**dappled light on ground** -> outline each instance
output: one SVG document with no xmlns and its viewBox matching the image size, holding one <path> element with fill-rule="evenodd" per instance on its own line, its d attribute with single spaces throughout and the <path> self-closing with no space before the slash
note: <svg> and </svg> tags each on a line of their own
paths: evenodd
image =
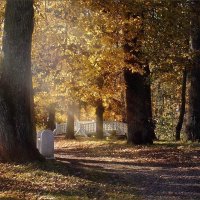
<svg viewBox="0 0 200 200">
<path fill-rule="evenodd" d="M 23 165 L 0 164 L 0 198 L 6 197 L 12 199 L 107 199 L 144 199 L 148 200 L 155 199 L 177 200 L 182 199 L 189 200 L 200 199 L 200 161 L 199 157 L 200 149 L 200 145 L 176 144 L 159 143 L 152 146 L 129 146 L 123 141 L 107 141 L 85 140 L 75 140 L 67 141 L 60 137 L 56 139 L 55 148 L 55 161 L 49 161 L 45 163 L 38 163 Z"/>
</svg>

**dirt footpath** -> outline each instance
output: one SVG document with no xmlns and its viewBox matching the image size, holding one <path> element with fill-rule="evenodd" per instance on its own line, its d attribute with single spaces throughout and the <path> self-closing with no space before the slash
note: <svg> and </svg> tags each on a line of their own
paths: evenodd
<svg viewBox="0 0 200 200">
<path fill-rule="evenodd" d="M 129 186 L 133 190 L 129 190 L 135 192 L 135 198 L 129 196 L 131 195 L 124 196 L 124 199 L 165 200 L 195 200 L 200 199 L 200 146 L 175 144 L 159 143 L 149 147 L 134 147 L 126 145 L 125 142 L 109 142 L 87 141 L 72 141 L 66 143 L 58 139 L 56 143 L 56 160 L 64 164 L 69 168 L 75 171 L 75 175 L 90 180 L 103 184 L 104 183 L 123 188 L 127 188 L 127 194 Z M 103 191 L 99 191 L 99 195 L 94 199 L 106 199 L 106 196 L 103 197 Z"/>
</svg>

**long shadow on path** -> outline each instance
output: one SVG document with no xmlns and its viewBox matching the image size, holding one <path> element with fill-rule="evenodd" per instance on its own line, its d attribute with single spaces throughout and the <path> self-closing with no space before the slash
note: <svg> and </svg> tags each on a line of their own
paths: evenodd
<svg viewBox="0 0 200 200">
<path fill-rule="evenodd" d="M 138 151 L 130 151 L 129 147 L 127 151 L 119 151 L 119 146 L 114 146 L 111 150 L 102 145 L 95 148 L 88 149 L 78 148 L 73 148 L 69 149 L 65 148 L 56 150 L 56 161 L 53 162 L 52 167 L 45 167 L 45 165 L 41 166 L 43 170 L 52 171 L 66 176 L 71 175 L 100 184 L 109 184 L 114 187 L 120 186 L 120 189 L 127 193 L 130 193 L 136 191 L 140 198 L 148 200 L 155 199 L 170 200 L 174 199 L 179 200 L 191 200 L 200 199 L 200 168 L 199 151 L 197 150 L 186 152 L 182 150 L 170 148 L 163 148 L 155 149 L 157 148 L 135 149 Z M 94 190 L 98 190 L 98 188 L 93 188 Z M 120 146 L 121 150 L 124 146 Z"/>
</svg>

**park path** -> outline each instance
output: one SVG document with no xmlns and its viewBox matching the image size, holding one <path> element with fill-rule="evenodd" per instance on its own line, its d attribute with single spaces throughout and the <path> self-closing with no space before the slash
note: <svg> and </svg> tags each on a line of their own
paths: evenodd
<svg viewBox="0 0 200 200">
<path fill-rule="evenodd" d="M 124 186 L 133 186 L 137 194 L 137 199 L 152 200 L 200 200 L 200 149 L 180 146 L 165 146 L 165 145 L 150 147 L 132 147 L 125 145 L 114 143 L 97 143 L 95 144 L 89 143 L 74 142 L 73 144 L 60 147 L 60 144 L 57 144 L 56 151 L 56 159 L 67 164 L 71 167 L 77 169 L 77 173 L 89 179 L 91 178 L 87 171 L 88 168 L 94 175 L 96 171 L 99 177 L 106 175 L 107 177 L 106 181 L 110 184 L 116 184 Z M 102 181 L 100 177 L 98 181 Z"/>
</svg>

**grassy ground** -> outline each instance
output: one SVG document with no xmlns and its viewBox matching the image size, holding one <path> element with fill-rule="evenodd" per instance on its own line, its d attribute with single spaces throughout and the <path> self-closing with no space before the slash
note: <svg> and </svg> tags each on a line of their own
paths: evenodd
<svg viewBox="0 0 200 200">
<path fill-rule="evenodd" d="M 47 162 L 46 164 L 41 166 L 41 164 L 37 163 L 29 165 L 19 165 L 1 164 L 0 193 L 0 199 L 67 199 L 130 199 L 134 199 L 135 193 L 134 188 L 130 186 L 126 188 L 123 184 L 116 182 L 112 181 L 111 184 L 109 179 L 115 177 L 110 177 L 105 175 L 100 172 L 96 171 L 87 172 L 87 175 L 79 174 L 84 172 L 76 171 L 71 169 L 67 169 L 58 163 L 54 162 Z M 88 180 L 87 176 L 92 176 L 92 180 Z M 80 177 L 80 175 L 84 176 L 86 177 Z"/>
<path fill-rule="evenodd" d="M 103 199 L 101 200 L 112 199 L 124 200 L 133 199 L 145 199 L 141 194 L 141 187 L 144 187 L 143 182 L 148 181 L 144 175 L 144 168 L 146 171 L 158 170 L 162 167 L 168 167 L 179 165 L 183 167 L 188 167 L 192 163 L 199 163 L 200 144 L 190 144 L 170 143 L 160 142 L 152 146 L 147 147 L 143 146 L 138 146 L 134 147 L 126 145 L 125 141 L 102 141 L 88 140 L 66 141 L 61 138 L 57 138 L 55 145 L 56 148 L 55 153 L 56 160 L 52 161 L 48 161 L 44 163 L 20 164 L 6 164 L 0 163 L 0 199 L 55 199 L 85 199 Z"/>
</svg>

